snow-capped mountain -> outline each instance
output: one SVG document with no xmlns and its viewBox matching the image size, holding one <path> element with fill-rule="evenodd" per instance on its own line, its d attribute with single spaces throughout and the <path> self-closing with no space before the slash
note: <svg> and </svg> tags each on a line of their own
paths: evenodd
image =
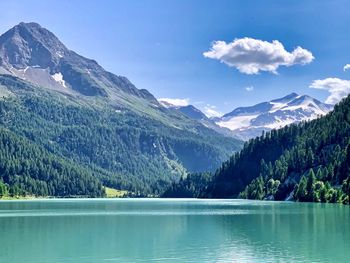
<svg viewBox="0 0 350 263">
<path fill-rule="evenodd" d="M 237 108 L 231 112 L 224 115 L 220 118 L 216 118 L 215 122 L 218 126 L 227 128 L 234 132 L 235 135 L 240 138 L 246 140 L 261 135 L 263 130 L 267 131 L 273 129 L 277 129 L 293 123 L 314 119 L 329 112 L 333 107 L 332 105 L 326 104 L 319 101 L 318 100 L 306 95 L 300 95 L 293 93 L 282 98 L 273 100 L 272 101 L 260 103 L 249 107 L 241 107 Z"/>
</svg>

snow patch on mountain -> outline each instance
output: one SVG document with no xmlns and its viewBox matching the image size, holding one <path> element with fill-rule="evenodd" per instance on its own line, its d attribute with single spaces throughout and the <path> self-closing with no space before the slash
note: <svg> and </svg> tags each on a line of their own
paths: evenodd
<svg viewBox="0 0 350 263">
<path fill-rule="evenodd" d="M 64 87 L 67 88 L 65 81 L 63 80 L 63 76 L 61 72 L 57 73 L 53 74 L 55 75 L 51 75 L 53 79 Z"/>
<path fill-rule="evenodd" d="M 227 120 L 217 122 L 215 123 L 221 127 L 229 128 L 227 129 L 234 130 L 240 129 L 243 127 L 248 127 L 250 124 L 252 119 L 256 118 L 259 115 L 249 115 L 247 116 L 239 116 L 230 118 Z"/>
</svg>

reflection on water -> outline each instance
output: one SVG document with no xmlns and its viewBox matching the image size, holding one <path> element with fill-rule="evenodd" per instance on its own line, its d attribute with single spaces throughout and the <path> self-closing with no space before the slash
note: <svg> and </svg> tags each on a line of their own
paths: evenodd
<svg viewBox="0 0 350 263">
<path fill-rule="evenodd" d="M 191 200 L 127 199 L 119 200 L 92 199 L 88 200 L 65 200 L 19 201 L 0 202 L 0 262 L 147 262 L 151 261 L 164 262 L 347 262 L 350 257 L 350 210 L 348 206 L 337 205 L 266 202 L 235 200 Z"/>
</svg>

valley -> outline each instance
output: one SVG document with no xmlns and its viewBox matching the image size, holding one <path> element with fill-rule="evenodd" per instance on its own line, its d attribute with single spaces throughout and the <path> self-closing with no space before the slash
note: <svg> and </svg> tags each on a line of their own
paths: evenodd
<svg viewBox="0 0 350 263">
<path fill-rule="evenodd" d="M 68 183 L 76 179 L 75 175 L 67 171 L 67 181 L 60 181 L 63 192 L 58 191 L 49 174 L 33 173 L 31 169 L 39 169 L 40 164 L 36 158 L 27 157 L 30 169 L 22 169 L 24 156 L 17 156 L 17 152 L 6 152 L 15 163 L 2 163 L 2 171 L 8 171 L 2 177 L 3 183 L 7 184 L 10 190 L 15 188 L 23 194 L 31 195 L 68 196 L 102 196 L 102 186 L 134 192 L 138 195 L 160 194 L 170 183 L 177 180 L 188 172 L 213 171 L 235 151 L 241 148 L 242 142 L 231 137 L 224 136 L 174 110 L 163 108 L 148 91 L 137 89 L 127 78 L 115 75 L 106 71 L 94 61 L 80 56 L 66 48 L 51 32 L 34 23 L 22 23 L 0 36 L 0 67 L 4 74 L 0 75 L 1 98 L 0 103 L 0 124 L 3 132 L 7 132 L 20 141 L 24 140 L 40 150 L 49 153 L 53 156 L 91 174 L 91 182 L 88 176 L 85 181 L 69 187 Z M 98 185 L 96 193 L 85 188 L 92 183 Z M 36 190 L 38 185 L 45 190 Z"/>
</svg>

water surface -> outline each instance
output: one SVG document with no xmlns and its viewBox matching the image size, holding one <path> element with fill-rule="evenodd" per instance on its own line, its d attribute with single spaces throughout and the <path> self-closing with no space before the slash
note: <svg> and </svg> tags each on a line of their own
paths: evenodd
<svg viewBox="0 0 350 263">
<path fill-rule="evenodd" d="M 350 207 L 341 205 L 235 200 L 152 199 L 74 199 L 69 200 L 0 201 L 0 262 L 138 262 L 350 262 Z"/>
</svg>

